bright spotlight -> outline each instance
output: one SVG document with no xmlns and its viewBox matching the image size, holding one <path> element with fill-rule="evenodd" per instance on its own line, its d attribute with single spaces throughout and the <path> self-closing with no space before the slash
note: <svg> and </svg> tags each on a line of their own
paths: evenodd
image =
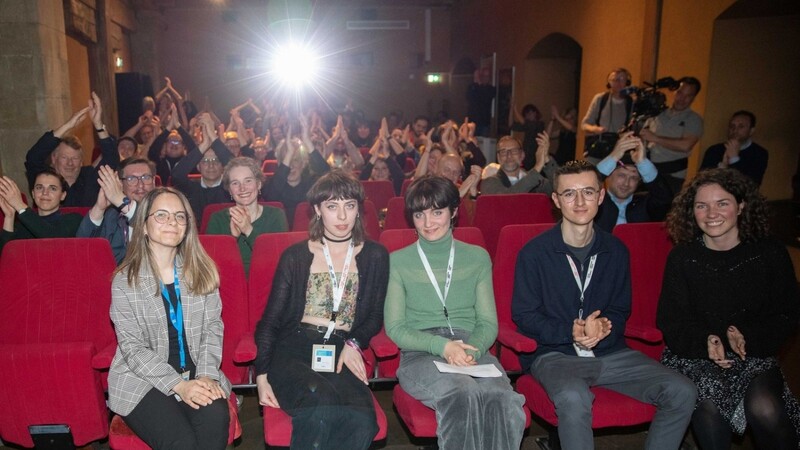
<svg viewBox="0 0 800 450">
<path fill-rule="evenodd" d="M 311 83 L 317 74 L 317 66 L 318 58 L 311 49 L 303 45 L 292 43 L 278 48 L 272 62 L 272 72 L 282 84 L 297 88 Z"/>
</svg>

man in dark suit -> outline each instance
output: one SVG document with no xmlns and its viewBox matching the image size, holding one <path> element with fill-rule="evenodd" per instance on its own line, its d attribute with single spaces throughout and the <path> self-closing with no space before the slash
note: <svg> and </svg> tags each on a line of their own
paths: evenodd
<svg viewBox="0 0 800 450">
<path fill-rule="evenodd" d="M 701 165 L 700 170 L 717 167 L 724 168 L 732 168 L 738 170 L 753 180 L 756 184 L 760 185 L 768 164 L 768 151 L 751 140 L 755 130 L 756 117 L 752 112 L 741 110 L 734 113 L 729 123 L 728 138 L 726 142 L 713 145 L 707 149 Z"/>
</svg>

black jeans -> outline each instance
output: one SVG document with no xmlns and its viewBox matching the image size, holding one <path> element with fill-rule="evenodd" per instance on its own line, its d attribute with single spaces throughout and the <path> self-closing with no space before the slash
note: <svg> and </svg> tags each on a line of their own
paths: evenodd
<svg viewBox="0 0 800 450">
<path fill-rule="evenodd" d="M 219 399 L 197 410 L 193 409 L 184 402 L 179 402 L 172 396 L 167 396 L 156 389 L 151 389 L 124 420 L 134 433 L 154 450 L 163 449 L 225 449 L 227 445 L 229 424 L 230 419 L 227 399 Z"/>
<path fill-rule="evenodd" d="M 277 345 L 268 378 L 281 408 L 292 417 L 293 430 L 291 440 L 291 449 L 368 449 L 378 431 L 378 427 L 371 394 L 369 387 L 359 380 L 344 365 L 341 373 L 317 372 L 311 369 L 312 345 L 322 344 L 323 334 L 313 330 L 299 328 Z M 336 346 L 337 363 L 344 344 L 343 338 L 333 335 L 327 344 Z"/>
</svg>

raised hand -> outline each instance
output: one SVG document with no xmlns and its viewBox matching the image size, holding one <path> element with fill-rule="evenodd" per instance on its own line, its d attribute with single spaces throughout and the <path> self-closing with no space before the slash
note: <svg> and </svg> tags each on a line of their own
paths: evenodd
<svg viewBox="0 0 800 450">
<path fill-rule="evenodd" d="M 0 180 L 0 197 L 12 208 L 13 208 L 10 215 L 13 217 L 14 213 L 26 207 L 26 206 L 22 199 L 22 195 L 17 184 L 12 179 L 7 176 L 3 176 Z M 4 209 L 4 213 L 7 217 L 9 215 Z"/>
<path fill-rule="evenodd" d="M 98 95 L 93 91 L 91 93 L 91 97 L 88 103 L 89 114 L 95 129 L 99 129 L 103 126 L 102 109 L 102 104 L 100 99 Z"/>
<path fill-rule="evenodd" d="M 53 133 L 55 137 L 60 138 L 68 133 L 84 120 L 89 112 L 89 106 L 88 106 L 78 111 L 66 122 L 55 130 Z"/>
<path fill-rule="evenodd" d="M 105 195 L 105 198 L 113 205 L 118 206 L 122 204 L 124 197 L 122 182 L 119 178 L 118 173 L 106 165 L 102 165 L 98 170 L 98 183 L 100 184 L 101 190 Z"/>
</svg>

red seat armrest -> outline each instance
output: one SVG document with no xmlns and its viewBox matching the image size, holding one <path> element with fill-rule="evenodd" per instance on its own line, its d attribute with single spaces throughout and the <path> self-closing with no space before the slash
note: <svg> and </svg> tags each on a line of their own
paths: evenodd
<svg viewBox="0 0 800 450">
<path fill-rule="evenodd" d="M 245 334 L 240 339 L 234 351 L 234 362 L 239 363 L 248 363 L 254 361 L 256 357 L 257 349 L 253 334 Z"/>
<path fill-rule="evenodd" d="M 632 338 L 653 344 L 658 344 L 664 339 L 661 331 L 653 327 L 626 324 L 625 337 Z"/>
<path fill-rule="evenodd" d="M 93 369 L 100 370 L 108 369 L 110 366 L 116 351 L 117 346 L 116 342 L 112 344 L 110 344 L 94 355 L 91 362 Z"/>
<path fill-rule="evenodd" d="M 527 353 L 534 352 L 537 348 L 537 344 L 534 339 L 527 337 L 516 331 L 506 327 L 500 326 L 498 332 L 497 341 L 504 346 L 509 348 L 518 353 Z"/>
<path fill-rule="evenodd" d="M 370 341 L 369 345 L 377 358 L 387 358 L 395 356 L 399 353 L 399 349 L 395 343 L 386 335 L 385 331 L 381 330 Z"/>
</svg>

